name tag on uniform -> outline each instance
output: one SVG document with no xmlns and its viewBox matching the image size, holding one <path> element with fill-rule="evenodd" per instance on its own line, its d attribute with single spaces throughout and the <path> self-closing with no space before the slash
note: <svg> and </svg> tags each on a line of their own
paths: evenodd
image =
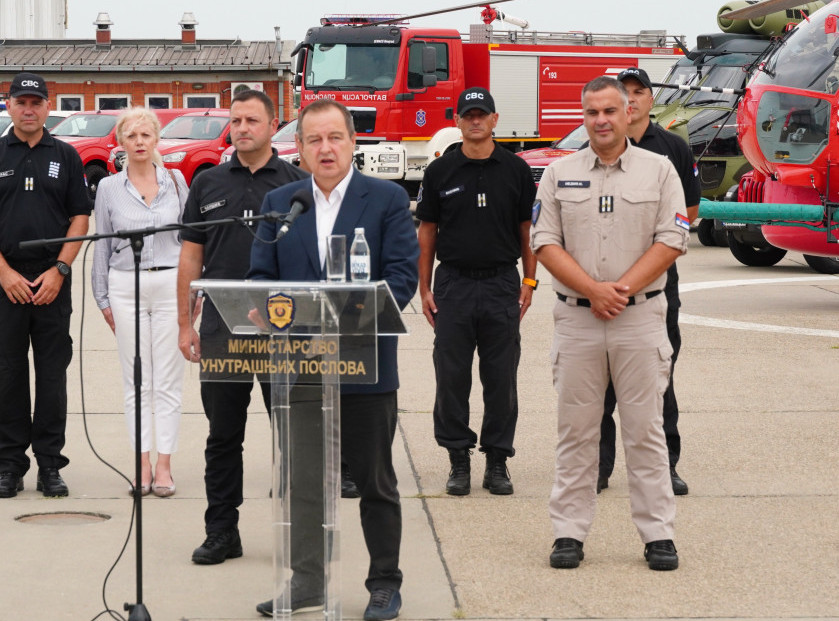
<svg viewBox="0 0 839 621">
<path fill-rule="evenodd" d="M 557 184 L 557 188 L 586 188 L 590 187 L 590 180 L 559 180 Z"/>
<path fill-rule="evenodd" d="M 227 202 L 225 198 L 222 200 L 218 201 L 207 204 L 200 207 L 200 213 L 204 214 L 208 212 L 219 208 L 225 206 Z"/>
<path fill-rule="evenodd" d="M 441 198 L 445 198 L 465 191 L 465 186 L 460 186 L 442 191 L 440 193 Z"/>
<path fill-rule="evenodd" d="M 9 177 L 14 175 L 14 170 L 6 170 L 8 171 L 4 171 L 0 172 L 0 178 L 2 178 Z"/>
<path fill-rule="evenodd" d="M 614 196 L 601 196 L 599 200 L 599 213 L 613 213 L 614 209 Z"/>
</svg>

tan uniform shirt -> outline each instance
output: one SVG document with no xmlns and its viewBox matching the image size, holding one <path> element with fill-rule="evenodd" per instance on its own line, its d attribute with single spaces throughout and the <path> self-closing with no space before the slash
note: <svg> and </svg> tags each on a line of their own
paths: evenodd
<svg viewBox="0 0 839 621">
<path fill-rule="evenodd" d="M 689 234 L 684 195 L 681 182 L 673 166 L 667 158 L 633 146 L 627 140 L 627 149 L 614 164 L 604 166 L 590 147 L 551 163 L 541 178 L 534 207 L 534 223 L 531 230 L 531 247 L 534 252 L 543 246 L 554 244 L 564 248 L 581 267 L 594 279 L 601 282 L 615 282 L 656 242 L 686 253 Z M 553 290 L 570 297 L 581 297 L 578 293 L 553 278 Z M 664 272 L 640 293 L 663 289 L 667 278 Z"/>
</svg>

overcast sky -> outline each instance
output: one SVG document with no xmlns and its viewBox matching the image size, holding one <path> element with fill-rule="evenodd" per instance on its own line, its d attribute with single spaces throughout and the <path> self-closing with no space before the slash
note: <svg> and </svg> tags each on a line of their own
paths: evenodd
<svg viewBox="0 0 839 621">
<path fill-rule="evenodd" d="M 113 23 L 113 38 L 180 38 L 180 29 L 177 24 L 185 11 L 193 12 L 198 22 L 197 38 L 269 40 L 274 38 L 273 26 L 280 26 L 282 39 L 302 40 L 308 27 L 315 26 L 325 13 L 401 13 L 422 12 L 472 3 L 477 0 L 428 0 L 424 2 L 398 2 L 381 0 L 244 0 L 69 0 L 67 38 L 93 38 L 95 28 L 92 24 L 100 11 L 108 12 Z M 636 33 L 643 29 L 665 29 L 670 35 L 687 35 L 688 47 L 694 47 L 697 34 L 717 31 L 716 15 L 724 0 L 588 0 L 584 2 L 568 0 L 514 0 L 496 6 L 511 15 L 529 20 L 531 30 L 582 31 L 601 33 Z M 480 23 L 480 8 L 470 8 L 453 13 L 413 20 L 412 25 L 428 27 L 452 27 L 467 33 L 469 24 Z M 496 30 L 509 28 L 496 23 Z"/>
</svg>

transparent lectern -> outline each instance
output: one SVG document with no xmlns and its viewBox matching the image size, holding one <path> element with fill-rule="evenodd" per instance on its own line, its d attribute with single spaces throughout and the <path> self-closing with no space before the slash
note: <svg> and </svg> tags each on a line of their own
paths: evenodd
<svg viewBox="0 0 839 621">
<path fill-rule="evenodd" d="M 359 283 L 198 280 L 191 284 L 193 302 L 204 295 L 215 308 L 228 329 L 221 338 L 202 340 L 200 380 L 205 381 L 270 381 L 273 448 L 274 619 L 291 619 L 292 556 L 305 557 L 323 570 L 324 619 L 341 620 L 339 495 L 340 491 L 340 383 L 371 384 L 378 380 L 378 337 L 407 333 L 398 307 L 385 281 Z M 306 549 L 309 539 L 322 544 L 322 550 Z M 317 537 L 295 536 L 315 529 Z M 317 484 L 311 481 L 312 471 L 317 473 Z"/>
</svg>

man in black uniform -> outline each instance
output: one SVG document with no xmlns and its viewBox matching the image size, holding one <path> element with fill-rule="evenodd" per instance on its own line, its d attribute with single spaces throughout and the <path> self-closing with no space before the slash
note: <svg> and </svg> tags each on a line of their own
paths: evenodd
<svg viewBox="0 0 839 621">
<path fill-rule="evenodd" d="M 483 88 L 467 88 L 458 99 L 456 121 L 464 139 L 461 146 L 428 165 L 417 202 L 420 247 L 419 284 L 424 314 L 435 331 L 434 356 L 437 384 L 434 418 L 436 443 L 448 449 L 451 467 L 446 489 L 452 495 L 470 494 L 470 455 L 479 437 L 469 426 L 469 396 L 471 388 L 473 355 L 477 346 L 485 409 L 480 437 L 480 451 L 487 453 L 483 486 L 493 494 L 514 493 L 505 460 L 515 454 L 513 444 L 518 411 L 517 394 L 517 370 L 520 354 L 520 322 L 530 305 L 535 281 L 536 261 L 529 248 L 530 217 L 536 189 L 529 168 L 522 159 L 495 144 L 491 135 L 498 119 L 492 95 Z M 521 256 L 525 277 L 520 281 L 516 263 Z M 432 274 L 435 256 L 439 259 L 432 291 Z"/>
<path fill-rule="evenodd" d="M 9 90 L 9 111 L 14 129 L 0 140 L 0 281 L 4 294 L 0 296 L 0 462 L 0 498 L 11 498 L 23 489 L 23 478 L 31 465 L 25 451 L 31 446 L 38 465 L 37 489 L 47 496 L 68 496 L 68 489 L 58 471 L 70 462 L 61 452 L 65 442 L 67 408 L 66 371 L 72 356 L 72 340 L 70 336 L 71 292 L 70 265 L 78 253 L 80 242 L 40 248 L 19 249 L 19 241 L 79 236 L 87 234 L 90 208 L 81 160 L 74 148 L 53 138 L 43 126 L 50 108 L 46 83 L 42 77 L 31 73 L 20 73 L 14 77 Z M 31 341 L 35 374 L 35 409 L 31 410 L 28 354 Z"/>
<path fill-rule="evenodd" d="M 248 90 L 233 97 L 230 113 L 231 137 L 236 150 L 230 161 L 202 173 L 191 186 L 184 213 L 184 223 L 191 223 L 258 214 L 265 194 L 282 185 L 308 176 L 305 172 L 279 159 L 272 149 L 270 140 L 278 125 L 271 100 L 264 93 Z M 205 515 L 206 541 L 192 553 L 192 562 L 199 564 L 215 564 L 243 555 L 238 528 L 239 507 L 243 501 L 243 446 L 248 407 L 253 386 L 253 378 L 248 376 L 247 381 L 204 381 L 201 385 L 202 403 L 209 422 L 209 432 L 205 452 L 205 485 L 208 503 Z M 180 330 L 179 345 L 184 357 L 193 362 L 200 361 L 202 348 L 207 352 L 226 343 L 230 335 L 215 307 L 208 301 L 204 303 L 199 338 L 193 327 L 193 318 L 190 313 L 190 283 L 197 278 L 222 279 L 244 279 L 249 269 L 252 233 L 243 226 L 228 225 L 199 230 L 184 230 L 178 277 L 178 313 Z M 264 402 L 270 413 L 270 384 L 261 385 Z"/>
<path fill-rule="evenodd" d="M 652 84 L 645 70 L 637 68 L 627 68 L 617 76 L 627 89 L 632 114 L 628 130 L 628 135 L 633 144 L 650 151 L 667 157 L 674 166 L 682 182 L 689 220 L 693 221 L 697 217 L 701 190 L 693 156 L 688 145 L 678 136 L 651 122 L 649 115 L 653 105 Z M 673 385 L 673 371 L 680 348 L 681 338 L 678 322 L 680 302 L 678 288 L 678 275 L 675 261 L 668 270 L 666 285 L 664 290 L 668 304 L 666 319 L 668 335 L 673 349 L 670 380 L 664 396 L 663 423 L 669 455 L 671 480 L 675 495 L 687 495 L 688 487 L 675 470 L 680 456 L 681 442 L 677 426 L 679 413 Z M 608 486 L 608 479 L 612 474 L 615 458 L 616 426 L 613 418 L 616 402 L 614 388 L 610 382 L 606 395 L 604 406 L 604 415 L 601 426 L 599 475 L 597 485 L 597 493 Z"/>
</svg>

